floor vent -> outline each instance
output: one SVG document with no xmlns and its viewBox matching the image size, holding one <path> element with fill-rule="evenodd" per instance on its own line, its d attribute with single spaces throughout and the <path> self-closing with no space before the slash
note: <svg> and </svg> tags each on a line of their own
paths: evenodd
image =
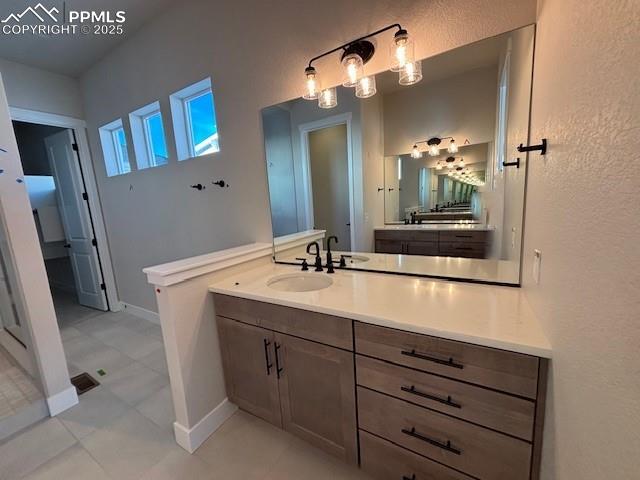
<svg viewBox="0 0 640 480">
<path fill-rule="evenodd" d="M 95 380 L 92 376 L 85 372 L 70 378 L 71 383 L 75 386 L 78 395 L 81 395 L 94 388 L 99 385 L 99 382 Z"/>
</svg>

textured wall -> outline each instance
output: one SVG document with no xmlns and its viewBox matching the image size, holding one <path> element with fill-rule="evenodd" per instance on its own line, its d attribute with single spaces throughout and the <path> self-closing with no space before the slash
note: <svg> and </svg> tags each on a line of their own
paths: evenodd
<svg viewBox="0 0 640 480">
<path fill-rule="evenodd" d="M 640 175 L 638 165 L 640 146 L 640 34 L 640 3 L 636 0 L 540 0 L 532 114 L 532 139 L 549 138 L 550 150 L 546 157 L 530 156 L 525 235 L 525 260 L 523 278 L 529 301 L 540 318 L 554 350 L 543 463 L 544 480 L 629 480 L 640 478 L 640 276 Z M 537 286 L 531 281 L 532 249 L 542 249 L 541 283 Z"/>
<path fill-rule="evenodd" d="M 182 2 L 150 23 L 99 62 L 81 78 L 89 134 L 107 226 L 119 293 L 124 301 L 155 310 L 155 298 L 141 271 L 142 267 L 271 237 L 270 217 L 264 206 L 268 201 L 263 144 L 260 123 L 260 108 L 302 95 L 304 67 L 309 58 L 340 43 L 390 23 L 401 22 L 416 38 L 418 56 L 427 56 L 535 22 L 535 0 L 448 0 L 323 1 L 321 7 L 314 1 L 284 0 L 277 2 L 244 1 L 232 2 Z M 154 100 L 160 100 L 168 136 L 169 166 L 119 177 L 106 178 L 96 128 Z M 213 83 L 221 138 L 221 153 L 177 164 L 167 95 L 190 83 L 210 75 Z M 316 65 L 325 83 L 338 83 L 338 63 L 336 57 Z M 390 35 L 380 40 L 380 54 L 370 63 L 371 72 L 386 68 Z M 201 193 L 188 188 L 191 183 L 206 183 L 223 177 L 232 186 L 226 190 L 210 187 Z"/>
<path fill-rule="evenodd" d="M 2 75 L 8 101 L 10 106 L 80 118 L 83 118 L 83 110 L 78 81 L 71 78 L 0 58 L 0 71 Z"/>
</svg>

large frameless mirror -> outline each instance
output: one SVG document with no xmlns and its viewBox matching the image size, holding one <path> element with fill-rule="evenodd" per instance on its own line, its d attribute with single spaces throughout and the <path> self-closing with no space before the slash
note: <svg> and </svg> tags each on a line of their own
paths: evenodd
<svg viewBox="0 0 640 480">
<path fill-rule="evenodd" d="M 338 244 L 332 244 L 333 258 L 345 268 L 519 285 L 527 154 L 518 152 L 517 145 L 528 143 L 530 100 L 535 26 L 529 26 L 422 60 L 422 81 L 410 86 L 399 85 L 398 74 L 390 71 L 376 75 L 377 94 L 366 99 L 356 98 L 353 88 L 337 87 L 337 106 L 319 109 L 318 103 L 299 98 L 263 109 L 262 114 L 276 262 L 300 263 L 301 250 L 284 248 L 294 239 L 318 238 L 326 250 L 328 237 L 337 236 Z"/>
</svg>

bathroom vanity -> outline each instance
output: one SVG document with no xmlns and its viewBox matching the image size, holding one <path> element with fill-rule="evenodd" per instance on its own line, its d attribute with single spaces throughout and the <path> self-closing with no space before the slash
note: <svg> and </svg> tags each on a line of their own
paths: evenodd
<svg viewBox="0 0 640 480">
<path fill-rule="evenodd" d="M 383 253 L 413 255 L 473 258 L 486 259 L 490 244 L 492 228 L 480 225 L 448 225 L 424 225 L 386 226 L 374 229 L 375 247 L 375 253 Z"/>
<path fill-rule="evenodd" d="M 293 267 L 270 265 L 227 279 L 212 286 L 228 398 L 239 407 L 274 424 L 381 479 L 537 479 L 543 421 L 547 368 L 550 348 L 519 289 L 339 270 L 335 275 L 298 271 Z M 328 278 L 327 288 L 295 292 L 295 281 L 305 290 L 313 278 Z M 274 278 L 287 280 L 284 291 L 270 286 Z"/>
</svg>

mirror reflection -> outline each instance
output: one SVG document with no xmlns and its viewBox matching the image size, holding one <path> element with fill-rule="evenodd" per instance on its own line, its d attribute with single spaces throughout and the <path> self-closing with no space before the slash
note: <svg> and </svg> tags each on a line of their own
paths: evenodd
<svg viewBox="0 0 640 480">
<path fill-rule="evenodd" d="M 422 60 L 423 81 L 411 86 L 399 85 L 397 73 L 387 72 L 376 75 L 377 95 L 364 99 L 356 98 L 353 88 L 337 87 L 337 106 L 319 109 L 318 102 L 296 99 L 264 109 L 262 113 L 276 261 L 296 263 L 306 256 L 306 241 L 318 240 L 324 250 L 331 235 L 339 239 L 331 245 L 335 261 L 348 268 L 513 284 L 519 283 L 523 209 L 527 158 L 515 148 L 521 143 L 527 144 L 534 28 L 530 26 Z"/>
</svg>

